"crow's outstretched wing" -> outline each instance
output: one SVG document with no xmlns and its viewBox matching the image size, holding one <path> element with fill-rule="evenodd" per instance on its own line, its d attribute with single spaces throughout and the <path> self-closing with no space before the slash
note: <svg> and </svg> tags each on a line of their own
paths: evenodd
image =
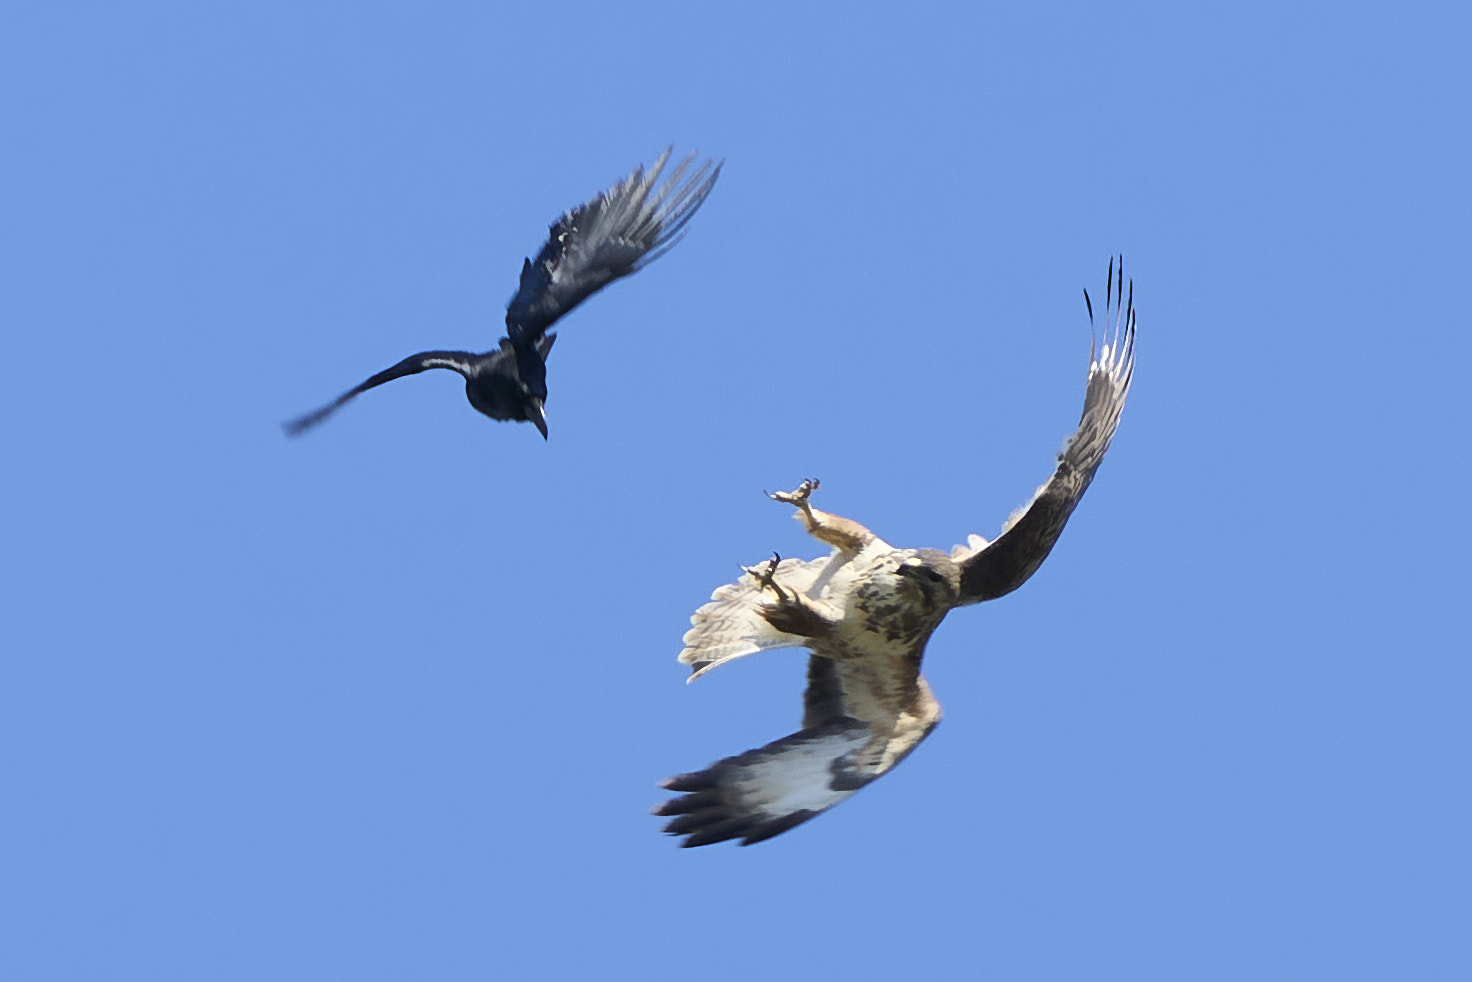
<svg viewBox="0 0 1472 982">
<path fill-rule="evenodd" d="M 738 838 L 744 846 L 771 838 L 836 805 L 895 766 L 928 735 L 940 719 L 941 709 L 918 671 L 918 659 L 836 660 L 814 654 L 810 657 L 802 730 L 757 749 L 719 761 L 702 771 L 680 775 L 663 782 L 663 788 L 683 793 L 655 808 L 655 814 L 672 818 L 664 831 L 686 837 L 682 845 L 692 847 Z"/>
<path fill-rule="evenodd" d="M 1060 453 L 1054 474 L 1035 493 L 1030 502 L 1012 514 L 999 537 L 987 545 L 974 538 L 972 544 L 952 551 L 962 566 L 960 606 L 1004 596 L 1024 583 L 1047 557 L 1096 473 L 1115 433 L 1130 385 L 1134 364 L 1135 314 L 1132 303 L 1132 282 L 1126 294 L 1121 257 L 1117 282 L 1112 260 L 1106 290 L 1106 324 L 1101 342 L 1092 346 L 1084 407 L 1079 427 Z"/>
<path fill-rule="evenodd" d="M 289 437 L 297 435 L 321 422 L 347 402 L 362 392 L 399 378 L 437 368 L 451 369 L 467 377 L 483 357 L 465 351 L 427 351 L 415 354 L 376 374 L 341 395 L 323 407 L 283 423 L 283 428 Z"/>
<path fill-rule="evenodd" d="M 536 338 L 568 311 L 610 282 L 638 271 L 673 246 L 685 225 L 707 197 L 720 172 L 721 164 L 707 159 L 686 180 L 686 173 L 696 158 L 693 153 L 680 162 L 662 186 L 656 187 L 671 150 L 666 149 L 647 172 L 640 166 L 624 179 L 593 199 L 568 212 L 550 227 L 548 240 L 535 260 L 525 260 L 518 291 L 507 306 L 506 324 L 512 340 Z"/>
</svg>

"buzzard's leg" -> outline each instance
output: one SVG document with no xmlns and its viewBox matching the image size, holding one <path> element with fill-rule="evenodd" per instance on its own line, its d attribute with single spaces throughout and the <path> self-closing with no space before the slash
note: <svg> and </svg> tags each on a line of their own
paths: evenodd
<svg viewBox="0 0 1472 982">
<path fill-rule="evenodd" d="M 799 508 L 805 527 L 810 534 L 829 545 L 845 552 L 857 552 L 874 539 L 874 533 L 855 521 L 812 508 L 809 500 L 812 492 L 820 486 L 818 479 L 809 479 L 804 481 L 792 492 L 767 493 L 770 498 Z"/>
<path fill-rule="evenodd" d="M 825 636 L 837 619 L 826 615 L 816 605 L 795 590 L 785 590 L 776 583 L 774 574 L 780 562 L 780 556 L 774 553 L 774 557 L 758 567 L 745 567 L 746 572 L 758 580 L 759 590 L 770 588 L 776 595 L 776 602 L 761 605 L 759 611 L 762 617 L 778 631 L 806 638 L 819 638 Z"/>
</svg>

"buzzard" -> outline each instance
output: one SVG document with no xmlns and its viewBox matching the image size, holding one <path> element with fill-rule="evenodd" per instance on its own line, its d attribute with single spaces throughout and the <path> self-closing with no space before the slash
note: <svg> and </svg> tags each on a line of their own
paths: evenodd
<svg viewBox="0 0 1472 982">
<path fill-rule="evenodd" d="M 1097 471 L 1115 433 L 1133 376 L 1135 320 L 1131 284 L 1126 295 L 1121 258 L 1117 283 L 1112 259 L 1105 299 L 1113 319 L 1091 351 L 1081 422 L 1059 455 L 1053 475 L 1007 520 L 999 537 L 990 543 L 976 535 L 950 551 L 895 548 L 856 521 L 817 510 L 809 501 L 820 482 L 808 479 L 793 491 L 768 496 L 793 506 L 808 532 L 833 548 L 829 556 L 813 560 L 773 559 L 748 569 L 742 581 L 720 587 L 693 616 L 678 660 L 691 668 L 690 682 L 729 660 L 760 651 L 795 646 L 810 648 L 802 729 L 762 747 L 716 762 L 704 770 L 669 778 L 661 787 L 683 794 L 655 807 L 654 814 L 673 818 L 664 829 L 690 847 L 739 838 L 743 846 L 771 838 L 838 804 L 898 764 L 939 724 L 941 709 L 919 669 L 928 639 L 951 609 L 1001 597 L 1022 585 L 1046 558 Z"/>
<path fill-rule="evenodd" d="M 376 374 L 319 409 L 282 424 L 288 435 L 297 435 L 320 422 L 362 392 L 398 378 L 436 368 L 451 369 L 465 377 L 467 399 L 475 409 L 496 420 L 530 422 L 547 438 L 544 404 L 547 397 L 545 361 L 555 339 L 547 330 L 562 316 L 609 283 L 640 270 L 674 246 L 686 224 L 709 195 L 722 166 L 707 159 L 685 179 L 695 154 L 679 163 L 662 186 L 656 186 L 671 152 L 666 148 L 646 174 L 642 166 L 598 196 L 568 212 L 550 226 L 549 237 L 535 260 L 524 260 L 518 290 L 508 304 L 505 319 L 507 334 L 495 349 L 482 353 L 446 350 L 419 352 Z"/>
</svg>

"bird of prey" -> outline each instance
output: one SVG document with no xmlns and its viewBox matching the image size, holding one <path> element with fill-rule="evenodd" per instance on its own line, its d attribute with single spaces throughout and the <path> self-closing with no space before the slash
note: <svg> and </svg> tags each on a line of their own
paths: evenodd
<svg viewBox="0 0 1472 982">
<path fill-rule="evenodd" d="M 768 495 L 798 508 L 796 515 L 810 534 L 832 547 L 831 555 L 814 560 L 772 559 L 750 568 L 739 582 L 720 587 L 694 615 L 678 660 L 692 669 L 690 681 L 737 657 L 777 648 L 799 646 L 810 648 L 801 730 L 771 743 L 663 782 L 662 787 L 682 794 L 654 808 L 654 814 L 673 818 L 663 829 L 692 847 L 739 838 L 743 846 L 771 838 L 836 805 L 893 768 L 927 736 L 941 719 L 941 709 L 919 669 L 928 639 L 951 609 L 1001 597 L 1026 582 L 1048 555 L 1098 469 L 1114 435 L 1132 379 L 1135 324 L 1132 291 L 1125 295 L 1122 259 L 1117 284 L 1112 260 L 1105 304 L 1113 319 L 1091 351 L 1081 422 L 1060 453 L 1054 473 L 1005 524 L 998 538 L 989 543 L 977 535 L 950 550 L 894 548 L 858 522 L 813 508 L 809 498 L 819 482 L 805 480 L 795 491 Z"/>
<path fill-rule="evenodd" d="M 547 330 L 562 316 L 609 283 L 640 270 L 674 246 L 686 224 L 709 195 L 722 166 L 708 159 L 686 177 L 695 158 L 693 153 L 678 164 L 661 187 L 658 182 L 671 152 L 667 148 L 646 173 L 642 165 L 603 193 L 568 212 L 550 226 L 549 237 L 535 260 L 525 259 L 517 291 L 508 304 L 505 319 L 507 334 L 495 349 L 482 353 L 442 350 L 419 352 L 376 374 L 319 409 L 282 424 L 288 435 L 296 435 L 320 422 L 358 394 L 398 378 L 437 368 L 454 370 L 465 378 L 467 399 L 474 408 L 495 420 L 531 422 L 546 439 L 545 401 L 547 397 L 545 361 L 555 339 Z"/>
</svg>

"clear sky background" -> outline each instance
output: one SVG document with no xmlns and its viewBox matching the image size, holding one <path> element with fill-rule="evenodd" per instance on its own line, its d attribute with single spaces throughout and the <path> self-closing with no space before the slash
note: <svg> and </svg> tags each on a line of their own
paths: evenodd
<svg viewBox="0 0 1472 982">
<path fill-rule="evenodd" d="M 787 979 L 904 977 L 1026 979 L 1466 979 L 1472 971 L 1472 537 L 1467 519 L 1472 20 L 1465 4 L 632 4 L 18 3 L 0 11 L 0 321 L 7 372 L 0 388 L 0 785 L 0 976 L 9 979 Z M 1050 560 L 1016 595 L 950 616 L 925 663 L 947 719 L 902 767 L 828 814 L 761 846 L 680 850 L 648 813 L 661 780 L 795 730 L 805 657 L 791 650 L 743 660 L 689 686 L 675 657 L 690 614 L 744 562 L 824 551 L 760 492 L 822 477 L 819 502 L 901 545 L 944 547 L 998 527 L 1046 475 L 1081 406 L 1090 333 L 1080 288 L 1101 294 L 1109 256 L 1123 252 L 1140 316 L 1136 382 L 1112 451 Z M 555 217 L 671 145 L 726 159 L 722 180 L 676 250 L 567 317 L 550 364 L 550 438 L 476 414 L 450 372 L 393 382 L 295 442 L 278 425 L 415 350 L 493 345 L 520 266 Z"/>
</svg>

